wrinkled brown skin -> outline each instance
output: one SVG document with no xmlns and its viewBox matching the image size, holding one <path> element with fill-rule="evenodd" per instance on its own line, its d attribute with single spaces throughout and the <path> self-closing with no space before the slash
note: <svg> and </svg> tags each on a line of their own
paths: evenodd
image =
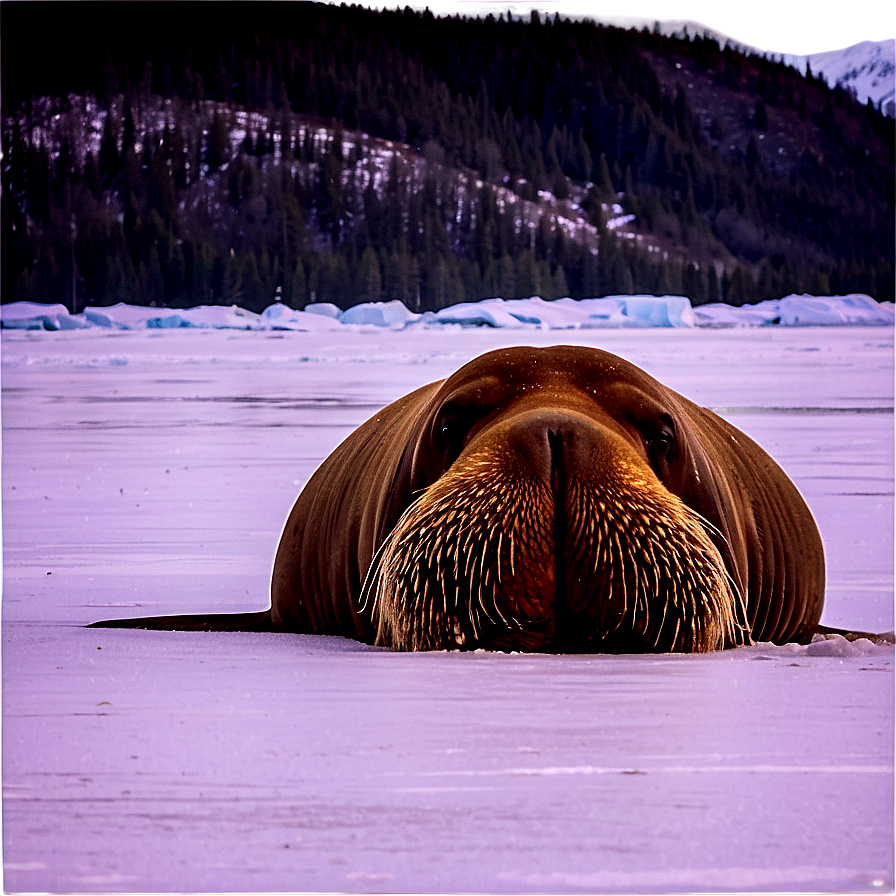
<svg viewBox="0 0 896 896">
<path fill-rule="evenodd" d="M 824 555 L 814 519 L 794 485 L 765 451 L 735 427 L 666 387 L 629 362 L 594 348 L 561 346 L 548 348 L 515 348 L 493 351 L 470 362 L 446 380 L 422 387 L 383 409 L 349 436 L 320 466 L 299 496 L 284 527 L 273 570 L 270 611 L 219 617 L 170 617 L 152 620 L 122 620 L 116 624 L 157 628 L 267 630 L 339 635 L 373 644 L 376 634 L 369 607 L 360 608 L 364 579 L 376 551 L 415 496 L 435 482 L 474 439 L 481 445 L 513 415 L 526 414 L 531 421 L 532 456 L 537 457 L 547 429 L 565 428 L 564 419 L 585 420 L 588 439 L 606 431 L 626 439 L 666 488 L 717 528 L 722 537 L 712 536 L 740 593 L 747 596 L 747 617 L 752 641 L 808 642 L 816 631 L 824 596 Z M 675 450 L 668 456 L 653 455 L 650 439 L 658 426 L 673 427 Z M 439 439 L 446 416 L 455 435 L 451 446 Z M 582 425 L 577 422 L 568 426 L 581 441 Z"/>
<path fill-rule="evenodd" d="M 376 550 L 416 493 L 436 480 L 446 464 L 434 448 L 434 432 L 444 405 L 459 398 L 486 411 L 466 440 L 524 404 L 539 405 L 553 414 L 597 404 L 646 455 L 638 425 L 658 414 L 668 414 L 675 423 L 680 455 L 660 477 L 666 487 L 717 527 L 726 541 L 718 544 L 734 582 L 747 598 L 748 620 L 753 641 L 810 641 L 822 613 L 825 557 L 816 524 L 795 486 L 766 452 L 736 428 L 664 386 L 633 365 L 608 353 L 588 348 L 560 347 L 545 349 L 519 348 L 491 352 L 467 364 L 449 379 L 426 386 L 393 403 L 355 431 L 320 467 L 298 498 L 283 531 L 272 580 L 272 621 L 274 629 L 342 635 L 370 643 L 374 636 L 372 621 L 358 609 L 365 574 Z"/>
</svg>

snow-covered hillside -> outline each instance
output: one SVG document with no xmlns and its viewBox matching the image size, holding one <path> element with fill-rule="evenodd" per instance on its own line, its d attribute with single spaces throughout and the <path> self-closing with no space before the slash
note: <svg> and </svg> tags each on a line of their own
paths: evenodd
<svg viewBox="0 0 896 896">
<path fill-rule="evenodd" d="M 865 41 L 844 49 L 814 54 L 807 57 L 796 57 L 806 61 L 799 67 L 804 67 L 807 62 L 816 74 L 822 74 L 831 85 L 839 85 L 854 90 L 860 100 L 870 100 L 892 117 L 896 111 L 893 94 L 896 89 L 896 40 L 875 41 Z"/>
</svg>

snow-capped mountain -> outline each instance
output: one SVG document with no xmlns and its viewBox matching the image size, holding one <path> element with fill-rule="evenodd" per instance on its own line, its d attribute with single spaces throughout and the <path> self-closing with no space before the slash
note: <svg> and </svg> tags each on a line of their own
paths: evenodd
<svg viewBox="0 0 896 896">
<path fill-rule="evenodd" d="M 808 62 L 814 73 L 823 75 L 830 85 L 840 85 L 854 90 L 859 99 L 865 101 L 869 98 L 887 114 L 894 116 L 894 91 L 896 87 L 896 41 L 891 39 L 882 41 L 865 41 L 845 49 L 813 54 L 803 57 L 794 57 L 794 64 L 803 69 Z"/>
<path fill-rule="evenodd" d="M 769 53 L 738 41 L 725 34 L 693 21 L 680 19 L 658 21 L 656 25 L 659 32 L 671 36 L 706 36 L 717 40 L 721 46 L 735 46 L 747 51 L 780 59 L 804 72 L 809 65 L 813 73 L 822 75 L 831 86 L 842 86 L 854 91 L 860 101 L 865 102 L 869 99 L 887 115 L 894 116 L 894 93 L 896 89 L 896 41 L 892 39 L 880 41 L 866 41 L 841 49 L 805 55 Z M 650 20 L 633 17 L 618 17 L 606 22 L 624 27 L 652 27 Z"/>
</svg>

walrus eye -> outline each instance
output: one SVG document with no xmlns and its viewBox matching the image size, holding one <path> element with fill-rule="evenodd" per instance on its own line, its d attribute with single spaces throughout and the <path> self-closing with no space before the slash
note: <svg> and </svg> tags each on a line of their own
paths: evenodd
<svg viewBox="0 0 896 896">
<path fill-rule="evenodd" d="M 651 448 L 661 453 L 665 453 L 672 447 L 672 439 L 669 433 L 660 431 L 648 443 Z"/>
<path fill-rule="evenodd" d="M 450 455 L 449 461 L 453 462 L 459 452 L 459 442 L 463 439 L 464 429 L 463 422 L 454 406 L 447 406 L 443 411 L 437 423 L 435 430 L 440 447 Z"/>
<path fill-rule="evenodd" d="M 436 447 L 442 455 L 445 469 L 451 466 L 463 450 L 470 434 L 471 429 L 476 423 L 479 418 L 478 409 L 467 405 L 458 405 L 455 401 L 446 403 L 435 423 L 433 430 L 433 439 Z"/>
<path fill-rule="evenodd" d="M 652 456 L 657 459 L 665 459 L 673 450 L 675 446 L 675 440 L 672 420 L 667 415 L 663 415 L 662 420 L 662 425 L 653 431 L 646 439 L 646 445 Z"/>
</svg>

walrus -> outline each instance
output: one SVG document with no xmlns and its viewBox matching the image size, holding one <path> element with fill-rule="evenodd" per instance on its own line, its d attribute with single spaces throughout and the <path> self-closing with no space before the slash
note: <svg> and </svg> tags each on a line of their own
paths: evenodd
<svg viewBox="0 0 896 896">
<path fill-rule="evenodd" d="M 591 347 L 501 348 L 472 360 L 447 379 L 423 386 L 384 408 L 351 434 L 319 467 L 298 496 L 284 527 L 273 567 L 270 609 L 259 612 L 107 621 L 94 625 L 168 629 L 275 631 L 335 635 L 400 650 L 474 649 L 553 652 L 703 652 L 760 642 L 808 642 L 820 627 L 825 581 L 824 549 L 814 518 L 791 480 L 759 445 L 719 416 L 683 397 L 624 359 Z"/>
</svg>

